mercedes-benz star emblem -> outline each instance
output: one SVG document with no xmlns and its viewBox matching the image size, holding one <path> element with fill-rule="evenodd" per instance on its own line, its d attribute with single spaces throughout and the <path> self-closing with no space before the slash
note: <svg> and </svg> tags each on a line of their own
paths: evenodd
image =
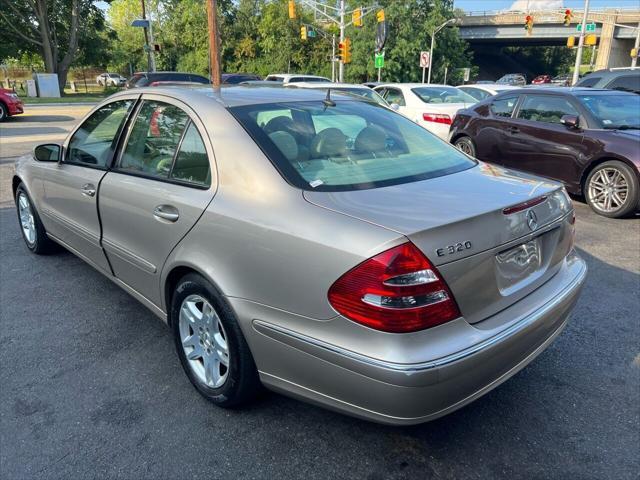
<svg viewBox="0 0 640 480">
<path fill-rule="evenodd" d="M 537 227 L 537 217 L 534 211 L 530 209 L 527 213 L 526 218 L 527 224 L 531 231 L 534 231 Z"/>
</svg>

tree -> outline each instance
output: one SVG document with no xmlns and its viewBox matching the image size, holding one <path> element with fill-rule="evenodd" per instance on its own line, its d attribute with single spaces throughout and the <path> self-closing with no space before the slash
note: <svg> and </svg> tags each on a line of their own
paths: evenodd
<svg viewBox="0 0 640 480">
<path fill-rule="evenodd" d="M 84 0 L 0 0 L 0 30 L 9 31 L 17 43 L 24 43 L 41 54 L 45 65 L 45 70 L 49 73 L 57 73 L 60 91 L 63 92 L 69 69 L 78 54 L 81 37 L 88 38 L 90 34 L 89 28 L 96 26 L 95 19 L 102 14 L 96 6 L 94 1 Z"/>
</svg>

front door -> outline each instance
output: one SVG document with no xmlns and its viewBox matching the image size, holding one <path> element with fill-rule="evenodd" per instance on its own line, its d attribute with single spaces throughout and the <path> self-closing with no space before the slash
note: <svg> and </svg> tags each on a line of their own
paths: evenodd
<svg viewBox="0 0 640 480">
<path fill-rule="evenodd" d="M 100 183 L 106 172 L 116 148 L 119 134 L 135 101 L 134 97 L 109 103 L 92 113 L 74 132 L 65 145 L 63 160 L 59 163 L 46 164 L 43 174 L 43 195 L 41 217 L 47 232 L 63 242 L 95 266 L 106 272 L 110 272 L 108 263 L 100 244 L 101 231 L 97 207 L 97 194 Z"/>
<path fill-rule="evenodd" d="M 156 305 L 161 305 L 160 272 L 171 251 L 196 223 L 213 197 L 216 183 L 211 173 L 216 171 L 210 164 L 212 153 L 204 127 L 188 107 L 167 97 L 150 95 L 144 97 L 135 119 L 130 125 L 128 137 L 115 166 L 103 179 L 100 190 L 99 207 L 103 230 L 102 243 L 112 266 L 115 276 Z"/>
<path fill-rule="evenodd" d="M 503 161 L 506 166 L 566 182 L 574 182 L 580 175 L 579 160 L 587 154 L 588 144 L 584 143 L 582 130 L 564 126 L 561 122 L 562 115 L 580 116 L 578 110 L 566 96 L 545 94 L 527 94 L 517 109 L 515 117 L 510 123 L 509 128 L 506 154 Z"/>
</svg>

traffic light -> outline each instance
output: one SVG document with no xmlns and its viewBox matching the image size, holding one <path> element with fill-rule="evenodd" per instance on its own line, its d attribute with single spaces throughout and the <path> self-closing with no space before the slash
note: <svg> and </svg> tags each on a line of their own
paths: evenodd
<svg viewBox="0 0 640 480">
<path fill-rule="evenodd" d="M 573 48 L 575 45 L 575 37 L 573 36 L 571 36 L 567 38 L 567 44 L 566 44 L 568 48 Z"/>
<path fill-rule="evenodd" d="M 339 43 L 339 50 L 338 55 L 341 61 L 346 64 L 351 62 L 351 42 L 349 38 L 345 38 L 345 40 Z"/>
<path fill-rule="evenodd" d="M 295 19 L 296 17 L 296 8 L 295 1 L 293 0 L 289 0 L 288 5 L 288 10 L 289 18 L 291 19 Z"/>
<path fill-rule="evenodd" d="M 572 18 L 572 13 L 570 9 L 566 9 L 565 11 L 564 20 L 564 25 L 566 26 L 570 26 Z"/>
<path fill-rule="evenodd" d="M 155 44 L 154 43 L 153 48 L 155 52 L 160 52 L 161 50 L 161 48 L 159 44 Z"/>
<path fill-rule="evenodd" d="M 354 10 L 352 14 L 352 22 L 354 27 L 359 28 L 363 26 L 362 10 L 363 9 L 359 7 Z"/>
<path fill-rule="evenodd" d="M 527 15 L 525 19 L 525 23 L 524 27 L 526 31 L 527 29 L 527 35 L 531 35 L 533 27 L 533 18 L 531 15 Z"/>
<path fill-rule="evenodd" d="M 589 46 L 593 46 L 597 44 L 597 36 L 594 34 L 588 34 L 590 35 L 586 35 L 584 39 L 584 45 Z"/>
<path fill-rule="evenodd" d="M 303 25 L 303 26 L 300 27 L 300 37 L 303 41 L 306 40 L 307 40 L 308 36 L 307 31 L 307 27 Z"/>
<path fill-rule="evenodd" d="M 630 56 L 633 58 L 637 58 L 639 56 L 638 53 L 638 49 L 636 48 L 632 48 L 630 52 Z"/>
<path fill-rule="evenodd" d="M 376 18 L 378 23 L 381 23 L 385 21 L 385 13 L 383 9 L 380 9 L 376 14 Z"/>
</svg>

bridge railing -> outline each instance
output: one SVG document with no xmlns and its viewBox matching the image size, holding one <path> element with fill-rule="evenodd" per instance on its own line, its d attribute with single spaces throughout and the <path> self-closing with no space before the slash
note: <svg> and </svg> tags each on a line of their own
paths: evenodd
<svg viewBox="0 0 640 480">
<path fill-rule="evenodd" d="M 547 14 L 560 13 L 564 14 L 565 8 L 560 8 L 560 9 L 536 11 L 526 12 L 522 10 L 488 10 L 464 11 L 463 16 L 466 17 L 484 17 L 510 15 L 511 14 L 517 15 L 536 14 Z M 589 8 L 590 13 L 634 13 L 640 12 L 639 7 L 605 7 L 603 8 Z M 582 16 L 582 10 L 575 9 L 571 9 L 574 20 L 577 18 Z"/>
</svg>

